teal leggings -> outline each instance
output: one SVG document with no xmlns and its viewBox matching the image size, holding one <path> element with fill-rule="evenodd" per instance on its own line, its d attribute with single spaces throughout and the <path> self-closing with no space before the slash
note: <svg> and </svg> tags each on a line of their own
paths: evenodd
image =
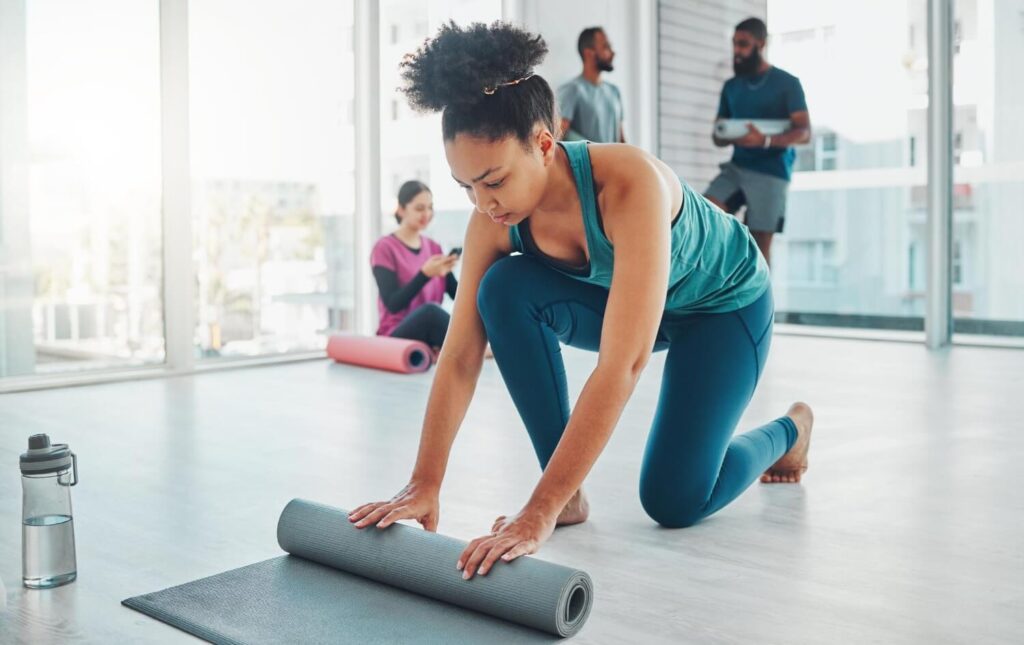
<svg viewBox="0 0 1024 645">
<path fill-rule="evenodd" d="M 754 391 L 768 354 L 772 332 L 773 304 L 770 289 L 755 302 L 735 312 L 664 317 L 653 350 L 667 352 L 658 405 L 644 455 L 640 483 L 640 501 L 651 519 L 666 527 L 687 527 L 726 506 L 790 449 L 798 435 L 793 421 L 786 416 L 734 437 L 733 432 Z M 567 381 L 559 343 L 591 351 L 598 351 L 608 290 L 564 276 L 528 255 L 505 257 L 490 268 L 479 287 L 478 305 L 498 367 L 531 439 L 542 468 L 546 466 L 559 441 L 570 416 Z"/>
</svg>

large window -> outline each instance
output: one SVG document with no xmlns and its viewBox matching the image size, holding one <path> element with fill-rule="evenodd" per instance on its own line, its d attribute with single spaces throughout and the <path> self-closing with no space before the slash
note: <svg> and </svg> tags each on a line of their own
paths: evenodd
<svg viewBox="0 0 1024 645">
<path fill-rule="evenodd" d="M 95 378 L 89 374 L 141 367 L 188 371 L 202 358 L 273 356 L 322 349 L 325 331 L 351 328 L 371 301 L 355 302 L 356 257 L 367 259 L 366 241 L 355 237 L 355 195 L 379 174 L 354 156 L 355 120 L 365 107 L 354 94 L 356 69 L 379 75 L 380 99 L 380 207 L 358 215 L 390 232 L 397 188 L 405 179 L 421 179 L 433 188 L 436 217 L 428 233 L 447 247 L 460 244 L 472 206 L 450 178 L 441 140 L 439 116 L 414 114 L 398 91 L 398 62 L 448 19 L 463 24 L 500 18 L 503 0 L 384 0 L 366 7 L 379 9 L 379 30 L 363 34 L 379 49 L 379 69 L 355 66 L 354 0 L 0 0 L 0 389 Z M 722 77 L 729 75 L 727 34 L 742 12 L 767 6 L 770 61 L 802 78 L 814 127 L 814 141 L 799 148 L 784 234 L 776 238 L 772 274 L 781 321 L 913 329 L 923 328 L 931 247 L 927 220 L 928 4 L 938 0 L 840 1 L 766 0 L 765 4 L 724 5 L 717 19 L 687 3 L 661 2 L 661 153 L 696 187 L 714 172 L 720 151 L 710 151 L 708 128 Z M 957 0 L 954 34 L 953 225 L 948 259 L 956 333 L 1024 337 L 1024 273 L 1019 268 L 1024 204 L 1024 88 L 1017 67 L 1024 50 L 1024 0 Z M 373 11 L 359 17 L 373 25 Z"/>
<path fill-rule="evenodd" d="M 1021 250 L 1024 246 L 1024 131 L 1020 118 L 1024 108 L 1024 87 L 1021 83 L 1020 61 L 1024 59 L 1024 0 L 958 0 L 955 4 L 954 122 L 957 144 L 954 174 L 954 223 L 952 261 L 954 331 L 969 334 L 1024 336 L 1024 273 L 1021 269 Z"/>
<path fill-rule="evenodd" d="M 462 25 L 474 22 L 490 23 L 501 18 L 501 0 L 380 0 L 381 162 L 382 230 L 386 233 L 395 228 L 394 212 L 398 189 L 405 180 L 417 179 L 428 184 L 433 192 L 435 218 L 426 233 L 447 248 L 460 245 L 472 206 L 465 194 L 453 181 L 444 154 L 439 114 L 423 115 L 410 110 L 404 95 L 397 90 L 400 83 L 399 64 L 405 54 L 414 51 L 445 22 L 452 20 Z"/>
<path fill-rule="evenodd" d="M 351 2 L 320 0 L 286 3 L 270 0 L 205 0 L 189 4 L 192 206 L 197 299 L 196 348 L 204 358 L 253 356 L 322 349 L 327 329 L 351 327 L 354 309 L 352 252 L 354 195 L 353 96 L 353 12 Z"/>
<path fill-rule="evenodd" d="M 781 321 L 923 329 L 926 244 L 924 173 L 926 155 L 927 63 L 925 0 L 851 3 L 834 0 L 814 3 L 813 10 L 800 0 L 768 0 L 769 61 L 801 78 L 815 132 L 810 144 L 799 147 L 788 203 L 784 234 L 776 237 L 773 250 L 773 282 Z"/>
<path fill-rule="evenodd" d="M 0 3 L 0 303 L 0 377 L 42 376 L 75 371 L 104 369 L 163 362 L 164 351 L 161 282 L 159 7 L 157 0 L 6 0 Z"/>
<path fill-rule="evenodd" d="M 815 3 L 813 12 L 798 0 L 768 0 L 771 61 L 802 78 L 816 134 L 811 144 L 800 147 L 789 202 L 786 233 L 775 242 L 776 294 L 782 320 L 845 325 L 922 329 L 928 280 L 927 163 L 928 76 L 927 3 L 923 0 Z M 953 51 L 953 228 L 949 262 L 955 332 L 1024 337 L 1024 273 L 1018 269 L 1024 219 L 1018 206 L 1024 201 L 1024 132 L 1017 117 L 1024 107 L 1024 95 L 1016 63 L 1024 53 L 1024 0 L 956 0 Z M 831 244 L 831 250 L 811 253 L 809 244 Z M 819 269 L 832 272 L 832 280 L 807 280 L 822 273 Z"/>
</svg>

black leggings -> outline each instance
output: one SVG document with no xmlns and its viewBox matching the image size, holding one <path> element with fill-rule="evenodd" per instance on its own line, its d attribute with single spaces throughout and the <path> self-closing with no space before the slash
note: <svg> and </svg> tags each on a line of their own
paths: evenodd
<svg viewBox="0 0 1024 645">
<path fill-rule="evenodd" d="M 428 303 L 419 307 L 408 315 L 402 321 L 391 333 L 391 337 L 422 341 L 432 348 L 440 348 L 443 344 L 449 324 L 450 316 L 440 305 Z"/>
</svg>

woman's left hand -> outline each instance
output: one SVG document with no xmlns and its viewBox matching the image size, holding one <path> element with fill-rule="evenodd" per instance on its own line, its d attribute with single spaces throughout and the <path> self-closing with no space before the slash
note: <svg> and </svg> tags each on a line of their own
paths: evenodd
<svg viewBox="0 0 1024 645">
<path fill-rule="evenodd" d="M 512 517 L 500 516 L 494 523 L 491 534 L 471 541 L 461 555 L 456 567 L 463 572 L 463 578 L 468 580 L 476 574 L 486 575 L 498 559 L 509 562 L 523 555 L 535 553 L 551 535 L 556 525 L 557 515 L 534 510 L 527 507 Z"/>
</svg>

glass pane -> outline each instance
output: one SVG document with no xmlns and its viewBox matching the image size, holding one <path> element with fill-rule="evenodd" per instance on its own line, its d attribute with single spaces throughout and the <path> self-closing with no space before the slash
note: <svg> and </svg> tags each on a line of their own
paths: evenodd
<svg viewBox="0 0 1024 645">
<path fill-rule="evenodd" d="M 11 377 L 116 368 L 163 362 L 164 353 L 161 255 L 159 5 L 156 0 L 36 0 L 0 3 L 3 52 L 0 56 L 0 305 L 0 376 Z"/>
<path fill-rule="evenodd" d="M 923 329 L 926 248 L 925 201 L 925 150 L 927 130 L 927 45 L 925 0 L 847 2 L 835 0 L 808 3 L 801 0 L 768 0 L 768 60 L 802 80 L 813 128 L 813 141 L 799 148 L 788 200 L 784 233 L 775 237 L 772 252 L 773 282 L 780 321 L 836 325 Z"/>
<path fill-rule="evenodd" d="M 386 234 L 396 228 L 394 213 L 397 203 L 397 192 L 403 182 L 414 179 L 422 181 L 432 188 L 435 216 L 425 233 L 447 249 L 460 245 L 472 206 L 465 194 L 453 181 L 444 154 L 439 114 L 422 115 L 411 110 L 403 94 L 396 89 L 400 86 L 399 64 L 405 54 L 414 51 L 445 22 L 452 20 L 459 24 L 478 22 L 490 23 L 501 18 L 501 0 L 381 0 L 380 5 L 381 52 L 381 97 L 382 229 Z"/>
<path fill-rule="evenodd" d="M 1024 273 L 1020 259 L 1024 242 L 1024 128 L 1020 117 L 1024 109 L 1024 87 L 1021 83 L 1020 61 L 1024 59 L 1024 3 L 1019 0 L 956 0 L 955 5 L 954 94 L 954 139 L 955 143 L 953 255 L 952 259 L 954 324 L 956 333 L 1011 336 L 1024 340 Z"/>
<path fill-rule="evenodd" d="M 353 3 L 325 0 L 284 3 L 271 0 L 205 0 L 190 3 L 190 93 L 194 242 L 197 287 L 196 346 L 202 358 L 259 356 L 323 348 L 328 328 L 350 328 L 353 320 L 353 226 L 354 196 L 353 89 Z"/>
</svg>

